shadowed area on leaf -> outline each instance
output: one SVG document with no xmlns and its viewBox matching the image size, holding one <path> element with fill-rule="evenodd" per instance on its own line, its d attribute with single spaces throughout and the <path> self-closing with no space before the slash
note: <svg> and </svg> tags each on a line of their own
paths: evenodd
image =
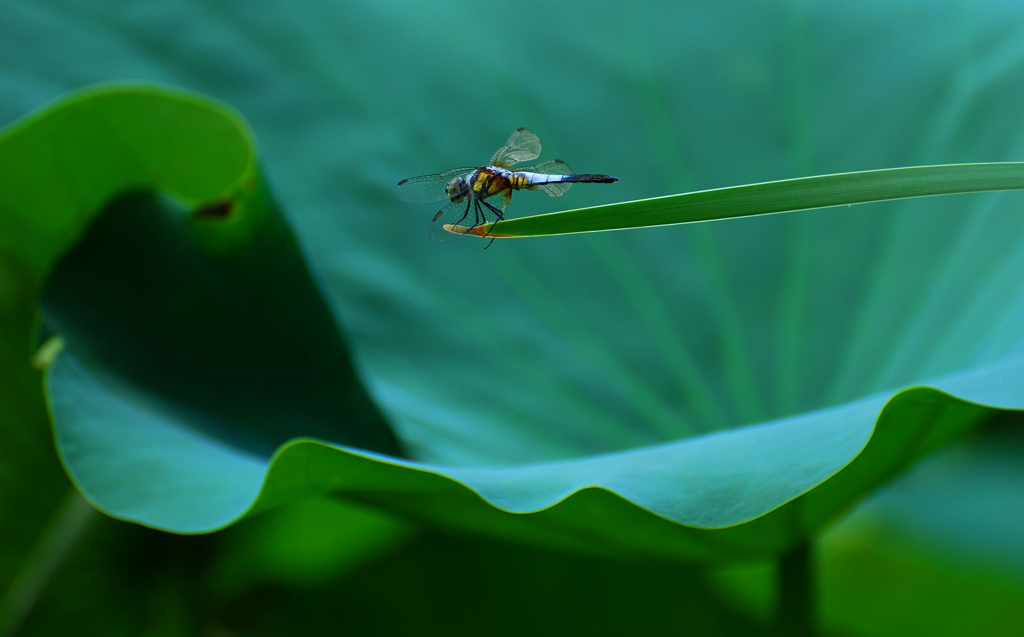
<svg viewBox="0 0 1024 637">
<path fill-rule="evenodd" d="M 289 229 L 274 209 L 248 212 L 247 226 L 213 227 L 231 222 L 223 217 L 191 219 L 187 212 L 168 199 L 143 191 L 117 197 L 102 213 L 86 235 L 56 266 L 42 298 L 46 328 L 63 336 L 68 347 L 83 364 L 153 397 L 191 426 L 256 455 L 268 457 L 280 443 L 298 436 L 315 437 L 393 455 L 400 455 L 400 446 L 357 378 L 340 333 L 311 276 Z M 224 232 L 236 235 L 225 241 Z"/>
</svg>

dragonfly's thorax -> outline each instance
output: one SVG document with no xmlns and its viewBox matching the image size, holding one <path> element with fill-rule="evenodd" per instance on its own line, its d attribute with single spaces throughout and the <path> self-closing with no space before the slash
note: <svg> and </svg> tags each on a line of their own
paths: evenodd
<svg viewBox="0 0 1024 637">
<path fill-rule="evenodd" d="M 494 166 L 487 166 L 476 171 L 470 179 L 470 186 L 475 195 L 486 198 L 504 192 L 526 188 L 531 188 L 536 185 L 539 177 L 543 177 L 546 181 L 548 177 L 526 172 L 520 172 Z"/>
<path fill-rule="evenodd" d="M 470 190 L 479 198 L 487 198 L 503 192 L 509 191 L 513 186 L 510 182 L 510 178 L 515 174 L 506 169 L 492 166 L 477 169 L 470 178 L 469 183 Z"/>
</svg>

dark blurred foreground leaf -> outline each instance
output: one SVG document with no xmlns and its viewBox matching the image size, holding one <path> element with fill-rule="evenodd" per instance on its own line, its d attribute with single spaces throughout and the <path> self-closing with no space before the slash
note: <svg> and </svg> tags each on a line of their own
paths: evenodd
<svg viewBox="0 0 1024 637">
<path fill-rule="evenodd" d="M 102 519 L 85 535 L 76 550 L 59 571 L 20 634 L 28 636 L 60 634 L 91 635 L 240 635 L 336 634 L 340 629 L 352 634 L 505 635 L 623 634 L 638 630 L 651 635 L 682 625 L 701 634 L 756 635 L 762 631 L 718 602 L 697 571 L 671 564 L 593 559 L 469 538 L 424 534 L 386 558 L 372 553 L 354 569 L 343 567 L 324 570 L 317 580 L 300 582 L 291 577 L 251 576 L 275 561 L 235 545 L 263 533 L 246 528 L 257 521 L 248 521 L 220 535 L 196 537 L 178 536 Z M 223 588 L 223 564 L 243 553 L 254 562 L 253 571 L 228 589 Z M 294 527 L 288 542 L 303 544 L 317 533 L 306 524 Z M 268 515 L 267 525 L 289 524 L 287 507 Z M 285 538 L 269 538 L 261 545 L 274 551 L 287 550 Z"/>
<path fill-rule="evenodd" d="M 266 587 L 253 593 L 266 600 L 280 600 L 280 606 L 265 605 L 266 613 L 238 614 L 239 622 L 255 635 L 287 634 L 297 616 L 308 622 L 301 627 L 313 635 L 337 630 L 336 618 L 342 616 L 355 633 L 451 635 L 550 635 L 587 634 L 591 635 L 660 634 L 756 635 L 767 634 L 755 624 L 734 616 L 710 593 L 699 571 L 670 563 L 618 561 L 598 558 L 592 559 L 529 548 L 498 544 L 474 539 L 427 534 L 387 559 L 337 584 L 312 592 L 283 595 L 279 587 Z M 318 612 L 329 605 L 337 614 Z M 394 608 L 395 600 L 403 600 L 401 611 Z"/>
</svg>

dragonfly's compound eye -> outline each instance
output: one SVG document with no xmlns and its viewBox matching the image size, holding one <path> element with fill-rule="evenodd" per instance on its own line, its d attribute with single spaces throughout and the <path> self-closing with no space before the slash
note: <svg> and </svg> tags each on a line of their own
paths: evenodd
<svg viewBox="0 0 1024 637">
<path fill-rule="evenodd" d="M 449 182 L 446 188 L 446 193 L 451 201 L 458 203 L 464 200 L 467 194 L 469 189 L 467 181 L 463 177 L 458 177 Z"/>
</svg>

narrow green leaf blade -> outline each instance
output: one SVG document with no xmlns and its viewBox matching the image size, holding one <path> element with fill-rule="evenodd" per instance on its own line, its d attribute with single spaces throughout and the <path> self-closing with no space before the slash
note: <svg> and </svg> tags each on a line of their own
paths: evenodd
<svg viewBox="0 0 1024 637">
<path fill-rule="evenodd" d="M 483 225 L 461 233 L 487 237 L 508 238 L 557 235 L 627 229 L 744 217 L 857 204 L 934 196 L 1024 189 L 1024 161 L 907 167 L 808 177 L 687 193 L 531 216 Z"/>
</svg>

